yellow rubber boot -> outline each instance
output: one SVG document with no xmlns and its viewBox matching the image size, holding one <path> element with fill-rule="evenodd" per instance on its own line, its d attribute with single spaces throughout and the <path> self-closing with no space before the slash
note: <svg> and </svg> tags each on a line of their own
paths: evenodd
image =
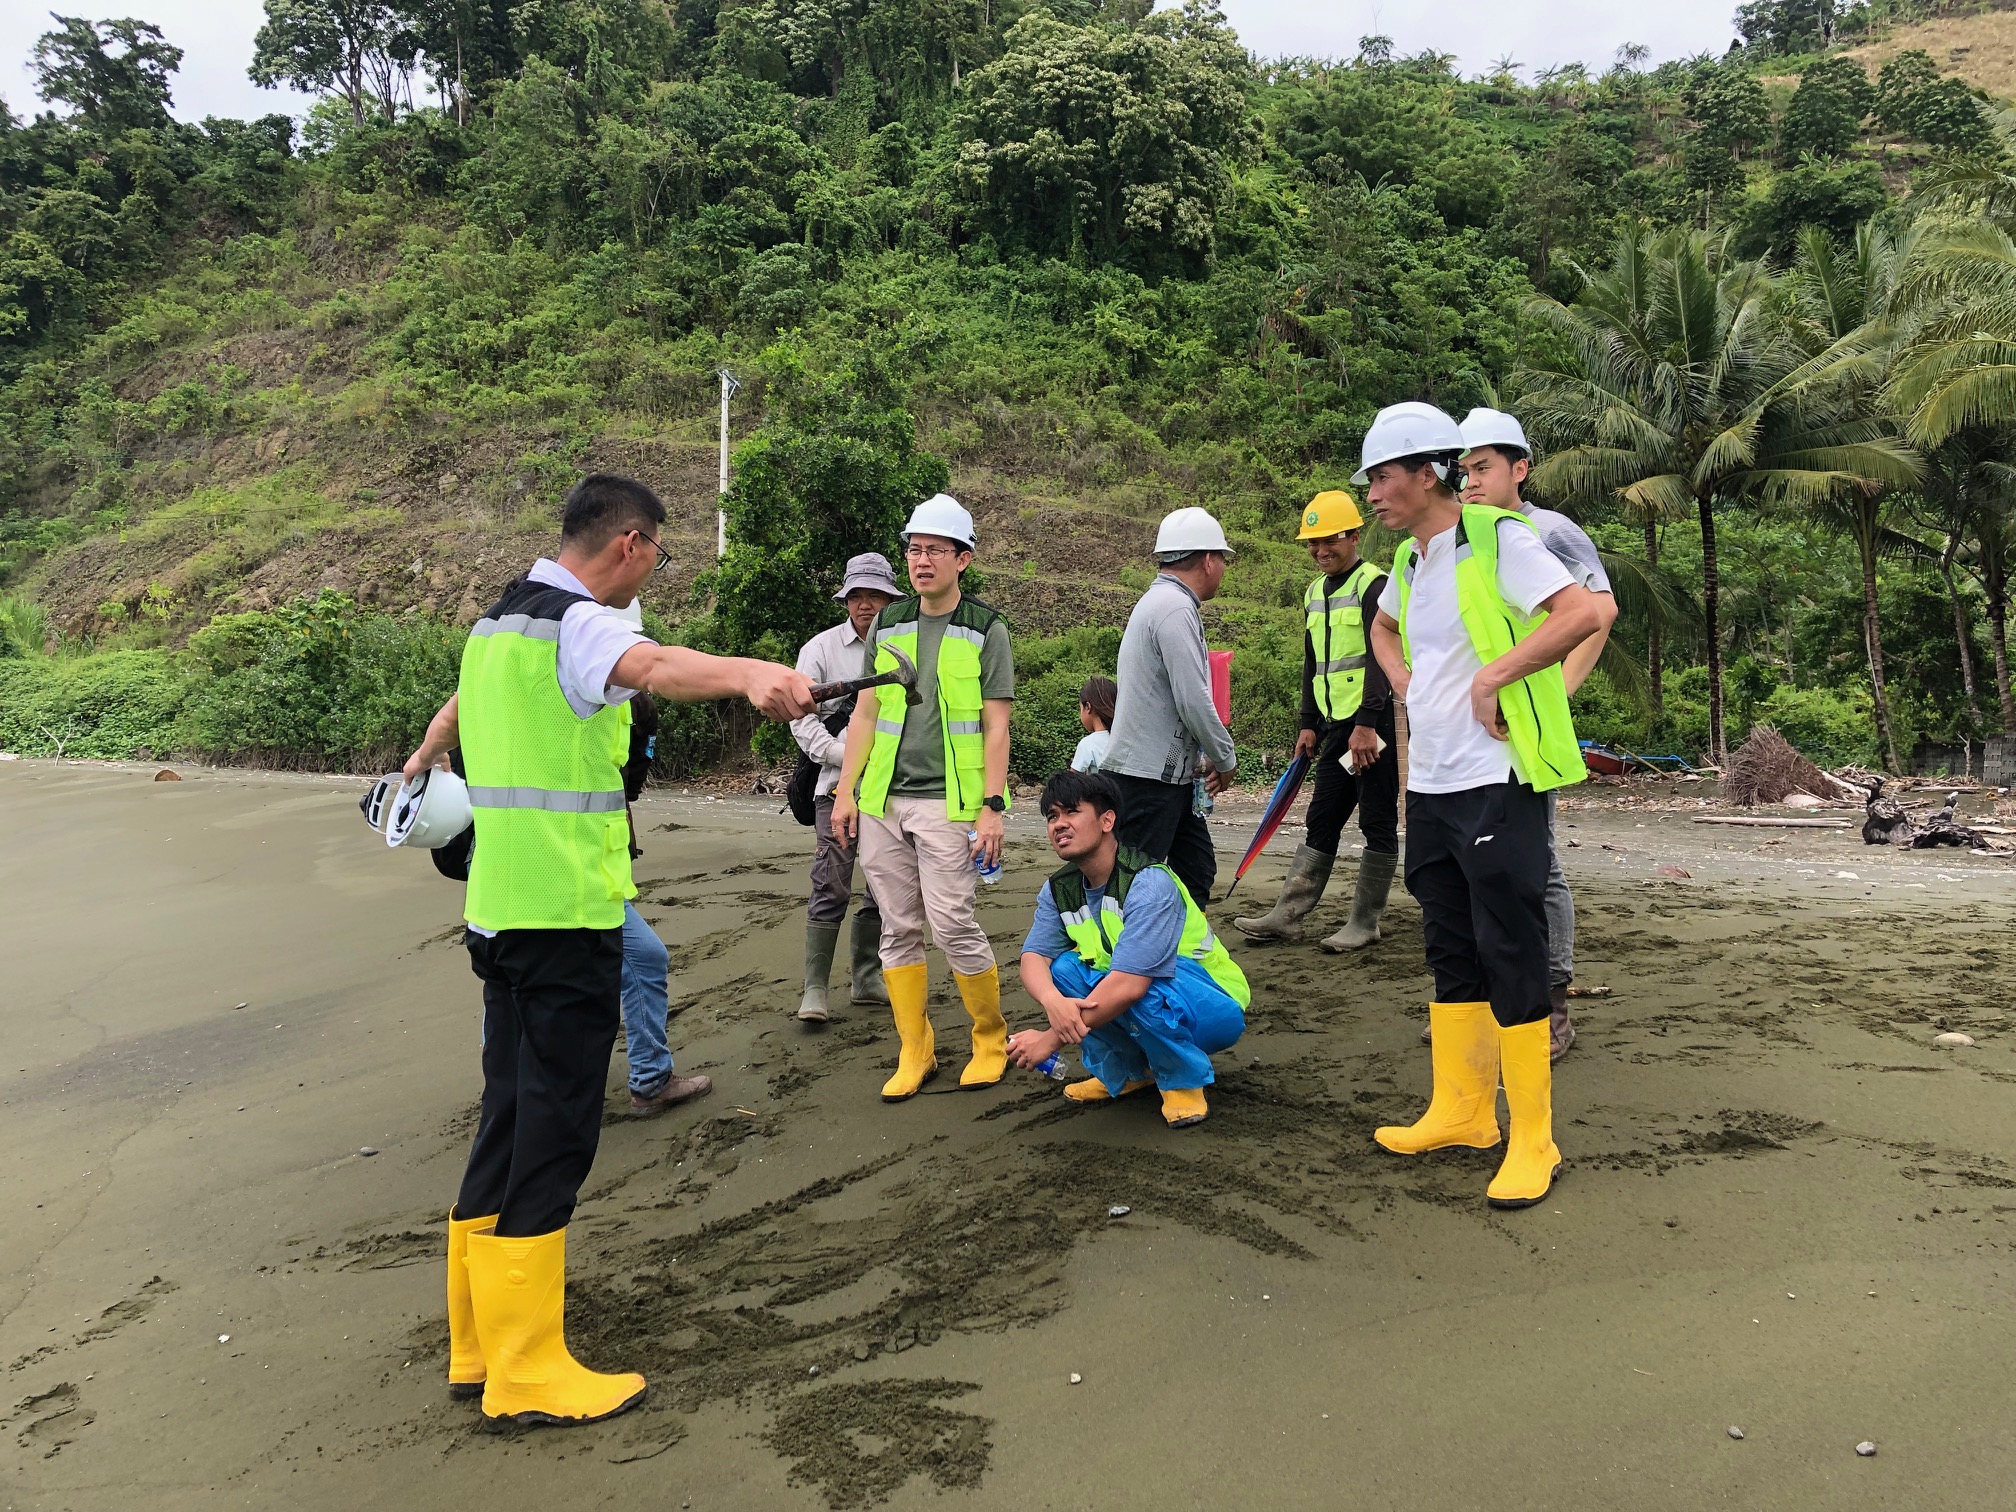
<svg viewBox="0 0 2016 1512">
<path fill-rule="evenodd" d="M 1067 1099 L 1077 1102 L 1090 1104 L 1113 1100 L 1114 1096 L 1097 1077 L 1088 1077 L 1067 1085 L 1064 1089 L 1064 1094 Z M 1154 1085 L 1151 1079 L 1125 1081 L 1118 1096 L 1124 1097 Z"/>
<path fill-rule="evenodd" d="M 448 1228 L 447 1301 L 450 1332 L 449 1393 L 452 1398 L 465 1399 L 481 1396 L 486 1374 L 485 1360 L 478 1340 L 466 1262 L 469 1234 L 494 1231 L 497 1215 L 459 1220 L 451 1209 Z"/>
<path fill-rule="evenodd" d="M 569 1353 L 564 1336 L 565 1228 L 541 1236 L 504 1238 L 492 1232 L 469 1234 L 467 1267 L 477 1328 L 488 1368 L 481 1409 L 489 1426 L 587 1423 L 610 1417 L 637 1403 L 646 1392 L 642 1374 L 601 1374 L 583 1366 Z"/>
<path fill-rule="evenodd" d="M 1499 1068 L 1499 1030 L 1488 1003 L 1430 1003 L 1432 1039 L 1433 1091 L 1429 1106 L 1420 1120 L 1409 1126 L 1386 1126 L 1375 1130 L 1375 1140 L 1390 1152 L 1409 1155 L 1452 1146 L 1491 1148 L 1502 1138 L 1495 1111 Z"/>
<path fill-rule="evenodd" d="M 928 965 L 923 963 L 883 969 L 882 974 L 901 1044 L 898 1070 L 881 1088 L 884 1102 L 898 1102 L 914 1096 L 936 1073 L 935 1040 L 927 1009 Z"/>
<path fill-rule="evenodd" d="M 1208 1114 L 1207 1101 L 1203 1089 L 1188 1089 L 1174 1090 L 1165 1088 L 1162 1092 L 1162 1112 L 1166 1123 L 1173 1128 L 1187 1127 L 1203 1122 Z"/>
<path fill-rule="evenodd" d="M 1545 1019 L 1500 1030 L 1498 1036 L 1511 1130 L 1504 1162 L 1487 1189 L 1487 1200 L 1492 1207 L 1517 1209 L 1533 1205 L 1545 1198 L 1563 1160 L 1552 1135 L 1550 1036 L 1549 1020 Z"/>
<path fill-rule="evenodd" d="M 956 983 L 972 1023 L 972 1056 L 960 1075 L 960 1085 L 965 1090 L 995 1085 L 1004 1078 L 1007 1067 L 1007 1027 L 1001 1011 L 998 967 L 990 966 L 985 972 L 971 975 L 954 973 Z"/>
</svg>

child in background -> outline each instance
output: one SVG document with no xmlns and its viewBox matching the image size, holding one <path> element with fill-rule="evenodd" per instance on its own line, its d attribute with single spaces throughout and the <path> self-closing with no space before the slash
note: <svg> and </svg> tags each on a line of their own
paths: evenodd
<svg viewBox="0 0 2016 1512">
<path fill-rule="evenodd" d="M 1082 772 L 1097 772 L 1110 744 L 1110 728 L 1114 715 L 1118 689 L 1112 679 L 1094 675 L 1083 685 L 1080 697 L 1081 726 L 1088 732 L 1077 745 L 1071 763 L 1071 770 Z"/>
</svg>

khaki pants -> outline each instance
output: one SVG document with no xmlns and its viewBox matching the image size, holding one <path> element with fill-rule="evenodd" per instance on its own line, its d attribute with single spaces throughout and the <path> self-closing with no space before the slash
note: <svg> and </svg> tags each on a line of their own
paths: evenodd
<svg viewBox="0 0 2016 1512">
<path fill-rule="evenodd" d="M 925 962 L 924 928 L 928 921 L 933 938 L 958 974 L 982 974 L 995 964 L 991 944 L 975 917 L 977 874 L 970 858 L 967 823 L 947 820 L 943 798 L 889 797 L 883 817 L 860 814 L 860 857 L 883 921 L 879 956 L 885 969 Z"/>
</svg>

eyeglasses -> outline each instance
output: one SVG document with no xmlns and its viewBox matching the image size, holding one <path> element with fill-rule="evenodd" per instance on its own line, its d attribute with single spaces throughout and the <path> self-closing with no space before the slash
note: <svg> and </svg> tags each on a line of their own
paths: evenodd
<svg viewBox="0 0 2016 1512">
<path fill-rule="evenodd" d="M 639 529 L 631 532 L 657 548 L 658 556 L 652 567 L 654 573 L 663 570 L 669 562 L 669 557 L 660 541 Z"/>
<path fill-rule="evenodd" d="M 905 547 L 904 554 L 907 560 L 943 560 L 956 556 L 963 549 L 951 546 L 910 544 Z"/>
</svg>

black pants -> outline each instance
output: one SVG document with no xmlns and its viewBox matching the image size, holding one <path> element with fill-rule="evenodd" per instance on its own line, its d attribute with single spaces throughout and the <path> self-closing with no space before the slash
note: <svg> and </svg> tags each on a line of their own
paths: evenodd
<svg viewBox="0 0 2016 1512">
<path fill-rule="evenodd" d="M 1499 1025 L 1509 1027 L 1549 1017 L 1549 942 L 1544 903 L 1550 856 L 1545 798 L 1523 784 L 1508 782 L 1447 794 L 1408 793 L 1405 882 L 1422 909 L 1427 962 L 1435 977 L 1437 1000 L 1446 1003 L 1489 1001 Z"/>
<path fill-rule="evenodd" d="M 1215 852 L 1206 820 L 1193 812 L 1193 786 L 1189 783 L 1174 784 L 1125 774 L 1108 773 L 1122 795 L 1122 805 L 1116 831 L 1120 843 L 1143 852 L 1152 860 L 1167 863 L 1201 909 L 1208 904 L 1217 869 Z"/>
<path fill-rule="evenodd" d="M 622 930 L 618 929 L 506 930 L 491 938 L 471 932 L 465 937 L 473 969 L 484 985 L 484 1086 L 481 1117 L 455 1207 L 459 1217 L 499 1215 L 497 1233 L 505 1238 L 542 1235 L 566 1226 L 597 1151 L 608 1068 L 621 1012 Z"/>
<path fill-rule="evenodd" d="M 1333 723 L 1324 731 L 1315 764 L 1313 791 L 1307 810 L 1305 844 L 1326 855 L 1336 855 L 1344 826 L 1356 808 L 1367 851 L 1391 855 L 1398 853 L 1398 763 L 1391 730 L 1380 730 L 1388 747 L 1370 767 L 1356 776 L 1340 766 L 1353 728 L 1349 721 Z"/>
</svg>

